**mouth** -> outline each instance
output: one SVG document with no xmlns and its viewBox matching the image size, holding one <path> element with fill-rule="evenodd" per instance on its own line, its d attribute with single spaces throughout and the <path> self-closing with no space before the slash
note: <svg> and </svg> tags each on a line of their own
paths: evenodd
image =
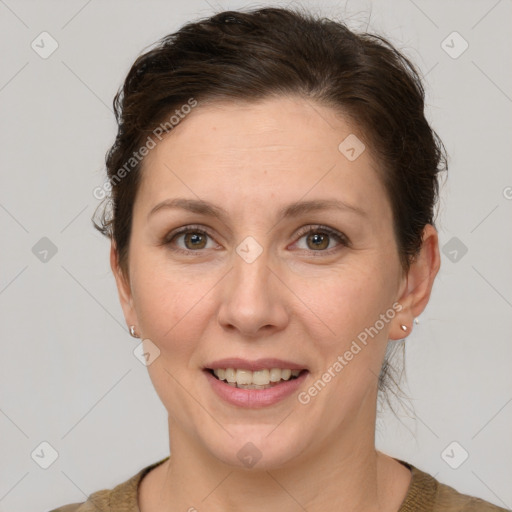
<svg viewBox="0 0 512 512">
<path fill-rule="evenodd" d="M 253 371 L 245 369 L 229 368 L 206 368 L 203 370 L 211 375 L 216 379 L 232 387 L 243 389 L 248 389 L 260 390 L 269 389 L 299 378 L 309 371 L 306 369 L 270 368 Z"/>
</svg>

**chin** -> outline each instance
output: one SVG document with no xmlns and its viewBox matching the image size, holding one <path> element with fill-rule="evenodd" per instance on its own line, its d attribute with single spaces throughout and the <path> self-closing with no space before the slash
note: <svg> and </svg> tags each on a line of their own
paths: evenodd
<svg viewBox="0 0 512 512">
<path fill-rule="evenodd" d="M 283 425 L 270 427 L 266 425 L 257 426 L 253 425 L 246 427 L 239 425 L 235 427 L 230 426 L 229 431 L 233 437 L 226 434 L 221 439 L 217 439 L 211 443 L 205 439 L 204 443 L 212 456 L 228 465 L 253 471 L 264 470 L 270 470 L 284 467 L 293 462 L 310 444 L 304 437 L 304 432 L 300 433 L 300 429 L 292 431 Z"/>
</svg>

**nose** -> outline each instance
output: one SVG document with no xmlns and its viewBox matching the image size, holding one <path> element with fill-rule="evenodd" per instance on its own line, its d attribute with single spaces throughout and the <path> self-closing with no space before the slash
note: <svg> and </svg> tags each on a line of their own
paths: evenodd
<svg viewBox="0 0 512 512">
<path fill-rule="evenodd" d="M 270 267 L 267 252 L 263 251 L 255 261 L 248 262 L 235 253 L 233 267 L 223 280 L 224 284 L 221 294 L 221 304 L 218 314 L 218 321 L 224 329 L 238 331 L 242 336 L 252 338 L 266 336 L 284 329 L 289 321 L 289 309 L 286 302 L 289 298 L 289 292 L 283 282 L 283 276 L 279 276 L 279 270 Z"/>
</svg>

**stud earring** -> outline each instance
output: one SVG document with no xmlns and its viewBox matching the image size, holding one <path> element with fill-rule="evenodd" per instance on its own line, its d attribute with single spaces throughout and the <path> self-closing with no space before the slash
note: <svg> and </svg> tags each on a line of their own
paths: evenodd
<svg viewBox="0 0 512 512">
<path fill-rule="evenodd" d="M 135 330 L 135 326 L 133 325 L 132 324 L 129 328 L 130 335 L 135 338 L 140 338 L 139 334 L 138 336 Z"/>
<path fill-rule="evenodd" d="M 400 326 L 403 331 L 406 332 L 408 329 L 406 325 L 402 324 Z"/>
</svg>

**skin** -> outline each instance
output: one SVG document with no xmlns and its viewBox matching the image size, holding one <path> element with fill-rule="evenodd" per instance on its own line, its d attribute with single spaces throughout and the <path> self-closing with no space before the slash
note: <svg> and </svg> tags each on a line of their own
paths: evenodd
<svg viewBox="0 0 512 512">
<path fill-rule="evenodd" d="M 408 273 L 404 273 L 399 262 L 390 203 L 369 150 L 350 162 L 337 147 L 350 134 L 359 134 L 358 129 L 327 107 L 296 97 L 279 97 L 256 103 L 215 103 L 198 106 L 153 149 L 145 159 L 141 185 L 135 203 L 127 274 L 120 269 L 115 243 L 111 251 L 111 261 L 126 322 L 157 346 L 161 354 L 147 367 L 153 384 L 168 413 L 171 458 L 143 478 L 138 495 L 141 512 L 163 510 L 260 511 L 272 503 L 272 510 L 314 512 L 334 509 L 396 511 L 405 497 L 412 476 L 405 466 L 374 448 L 377 382 L 388 339 L 403 339 L 402 323 L 412 329 L 413 321 L 426 307 L 440 262 L 436 229 L 425 226 L 422 249 Z M 308 405 L 300 404 L 295 393 L 274 405 L 257 409 L 240 408 L 218 399 L 201 370 L 209 362 L 226 357 L 258 358 L 275 357 L 299 363 L 310 371 L 300 391 L 307 390 L 349 347 L 359 333 L 372 326 L 396 301 L 403 307 Z M 295 201 L 335 198 L 365 210 L 362 216 L 348 210 L 324 210 L 279 220 L 277 210 Z M 178 197 L 206 200 L 228 211 L 224 220 L 179 209 L 162 209 L 147 217 L 158 202 Z M 351 241 L 348 247 L 328 235 L 315 244 L 307 234 L 296 236 L 300 228 L 310 226 L 313 232 L 319 223 L 342 233 Z M 210 236 L 187 241 L 183 234 L 166 246 L 161 243 L 174 229 L 197 224 Z M 264 250 L 254 262 L 248 263 L 235 252 L 238 245 L 251 235 Z M 249 440 L 258 448 L 262 458 L 249 470 L 236 455 Z M 171 248 L 196 251 L 185 255 Z"/>
</svg>

